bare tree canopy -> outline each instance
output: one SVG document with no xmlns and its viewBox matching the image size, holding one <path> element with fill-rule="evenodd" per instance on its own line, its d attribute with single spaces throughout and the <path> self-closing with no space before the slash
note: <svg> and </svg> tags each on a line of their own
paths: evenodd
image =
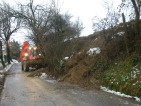
<svg viewBox="0 0 141 106">
<path fill-rule="evenodd" d="M 9 4 L 3 3 L 0 9 L 0 15 L 1 13 L 0 18 L 0 28 L 1 34 L 0 36 L 5 43 L 6 45 L 7 56 L 8 64 L 10 64 L 11 57 L 10 55 L 10 51 L 9 42 L 11 35 L 17 31 L 20 27 L 20 20 L 14 17 L 14 12 L 12 8 L 11 8 Z"/>
</svg>

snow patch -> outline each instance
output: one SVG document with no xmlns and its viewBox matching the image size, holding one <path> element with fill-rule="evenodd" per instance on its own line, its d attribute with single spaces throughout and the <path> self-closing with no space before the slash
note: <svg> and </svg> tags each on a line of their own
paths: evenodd
<svg viewBox="0 0 141 106">
<path fill-rule="evenodd" d="M 74 38 L 66 38 L 66 40 L 65 38 L 63 42 L 66 42 L 70 40 L 70 41 Z"/>
<path fill-rule="evenodd" d="M 68 41 L 70 39 L 65 38 L 67 39 L 64 39 L 64 42 Z"/>
<path fill-rule="evenodd" d="M 122 36 L 123 36 L 125 32 L 118 32 L 117 35 Z"/>
<path fill-rule="evenodd" d="M 112 36 L 112 39 L 115 39 L 115 36 Z"/>
<path fill-rule="evenodd" d="M 45 80 L 48 82 L 53 84 L 57 82 L 56 80 Z"/>
<path fill-rule="evenodd" d="M 135 97 L 121 93 L 122 92 L 117 92 L 113 90 L 109 90 L 108 88 L 104 87 L 101 86 L 100 88 L 104 91 L 110 93 L 123 97 L 132 98 L 134 98 L 136 101 L 141 102 L 141 99 L 137 97 Z"/>
<path fill-rule="evenodd" d="M 75 38 L 79 38 L 79 36 L 75 36 L 74 38 L 77 39 Z"/>
<path fill-rule="evenodd" d="M 96 41 L 98 38 L 95 39 L 95 40 Z"/>
<path fill-rule="evenodd" d="M 42 73 L 40 77 L 41 79 L 45 79 L 49 76 L 45 73 Z"/>
<path fill-rule="evenodd" d="M 4 72 L 5 74 L 8 70 L 9 72 L 9 70 L 15 62 L 12 62 L 12 63 L 8 65 L 2 70 L 0 70 L 0 78 L 3 78 L 4 76 Z"/>
<path fill-rule="evenodd" d="M 92 55 L 95 53 L 96 54 L 100 54 L 101 51 L 99 47 L 95 47 L 97 48 L 90 48 L 88 52 L 87 50 L 87 54 Z"/>
<path fill-rule="evenodd" d="M 3 78 L 5 76 L 2 74 L 0 74 L 0 78 Z"/>
<path fill-rule="evenodd" d="M 11 60 L 15 63 L 19 63 L 17 60 L 13 59 Z"/>
<path fill-rule="evenodd" d="M 12 62 L 12 63 L 8 65 L 4 68 L 3 72 L 7 72 L 12 66 L 15 62 Z"/>
<path fill-rule="evenodd" d="M 70 40 L 74 39 L 72 38 L 68 39 Z"/>
<path fill-rule="evenodd" d="M 64 57 L 64 60 L 68 60 L 70 58 L 68 57 Z"/>
</svg>

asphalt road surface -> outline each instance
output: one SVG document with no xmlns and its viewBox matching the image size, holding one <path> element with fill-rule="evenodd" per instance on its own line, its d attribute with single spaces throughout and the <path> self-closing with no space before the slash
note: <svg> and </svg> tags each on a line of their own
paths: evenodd
<svg viewBox="0 0 141 106">
<path fill-rule="evenodd" d="M 31 72 L 22 72 L 21 70 L 20 63 L 17 64 L 14 64 L 10 70 L 9 73 L 6 78 L 4 89 L 2 93 L 0 106 L 141 106 L 138 103 L 131 100 L 126 99 L 128 98 L 123 98 L 104 92 L 100 90 L 85 90 L 76 86 L 71 86 L 73 85 L 66 84 L 51 80 L 43 80 L 39 78 L 31 78 L 26 76 Z"/>
</svg>

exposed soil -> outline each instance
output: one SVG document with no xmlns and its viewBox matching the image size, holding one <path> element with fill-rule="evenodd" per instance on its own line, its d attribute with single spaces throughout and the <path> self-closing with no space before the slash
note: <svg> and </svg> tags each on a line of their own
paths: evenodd
<svg viewBox="0 0 141 106">
<path fill-rule="evenodd" d="M 66 74 L 59 78 L 58 79 L 59 81 L 66 82 L 77 85 L 81 86 L 81 87 L 89 89 L 94 88 L 99 88 L 100 82 L 98 81 L 92 76 L 91 71 L 92 70 L 90 70 L 93 64 L 93 58 L 87 55 L 86 52 L 83 52 L 79 53 L 75 55 L 70 59 L 66 61 L 65 66 L 65 68 Z"/>
</svg>

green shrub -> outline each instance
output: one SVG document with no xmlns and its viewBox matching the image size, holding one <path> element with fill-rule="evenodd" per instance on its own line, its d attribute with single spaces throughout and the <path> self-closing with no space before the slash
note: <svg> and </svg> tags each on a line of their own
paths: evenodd
<svg viewBox="0 0 141 106">
<path fill-rule="evenodd" d="M 103 79 L 104 85 L 105 86 L 113 90 L 122 92 L 123 93 L 130 95 L 140 97 L 141 99 L 141 81 L 140 74 L 141 76 L 141 72 L 140 68 L 141 69 L 140 65 L 138 65 L 140 61 L 140 57 L 136 55 L 132 55 L 132 56 L 127 58 L 123 61 L 120 61 L 116 64 L 108 68 L 108 70 L 105 75 Z"/>
<path fill-rule="evenodd" d="M 139 63 L 140 58 L 139 60 L 140 57 L 136 54 L 134 54 L 131 56 L 131 60 L 130 60 L 133 66 L 134 66 L 138 63 Z"/>
</svg>

